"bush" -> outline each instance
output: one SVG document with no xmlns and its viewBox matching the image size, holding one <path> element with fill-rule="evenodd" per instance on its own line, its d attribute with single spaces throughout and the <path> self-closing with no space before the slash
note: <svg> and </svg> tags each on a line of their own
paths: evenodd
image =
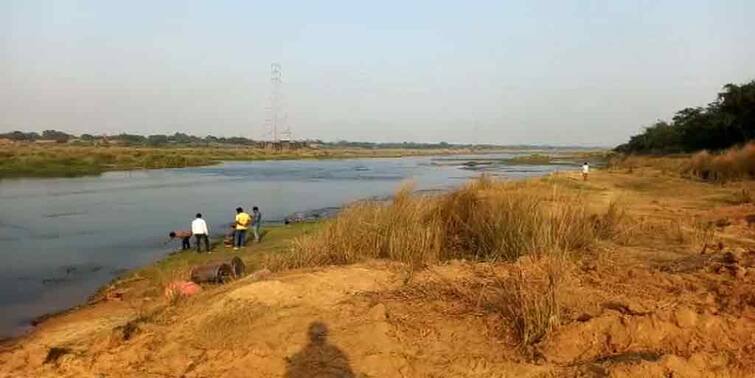
<svg viewBox="0 0 755 378">
<path fill-rule="evenodd" d="M 712 154 L 706 151 L 699 152 L 691 157 L 685 170 L 687 174 L 708 181 L 723 182 L 740 179 L 746 179 L 755 178 L 755 143 L 750 143 L 740 148 L 736 147 L 727 150 L 720 154 Z"/>
</svg>

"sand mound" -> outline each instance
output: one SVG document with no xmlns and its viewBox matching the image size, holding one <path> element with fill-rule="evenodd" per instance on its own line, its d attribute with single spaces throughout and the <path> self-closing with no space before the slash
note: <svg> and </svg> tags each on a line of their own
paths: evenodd
<svg viewBox="0 0 755 378">
<path fill-rule="evenodd" d="M 227 286 L 212 288 L 176 304 L 130 317 L 110 310 L 107 317 L 97 315 L 95 308 L 51 324 L 22 343 L 6 347 L 0 355 L 0 376 L 134 376 L 239 377 L 382 376 L 645 376 L 745 376 L 752 372 L 755 320 L 752 303 L 745 300 L 729 303 L 736 293 L 752 289 L 753 275 L 739 277 L 704 266 L 681 273 L 666 269 L 621 266 L 564 268 L 563 291 L 559 298 L 563 311 L 559 327 L 529 349 L 520 346 L 492 285 L 522 270 L 540 272 L 543 261 L 525 259 L 515 264 L 471 264 L 458 262 L 421 271 L 407 284 L 401 272 L 379 263 L 278 275 L 264 281 L 241 280 Z M 722 254 L 706 260 L 712 266 L 727 258 Z"/>
</svg>

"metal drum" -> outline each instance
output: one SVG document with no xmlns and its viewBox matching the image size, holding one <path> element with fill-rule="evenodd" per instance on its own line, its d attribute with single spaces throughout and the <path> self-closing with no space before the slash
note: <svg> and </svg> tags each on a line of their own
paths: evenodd
<svg viewBox="0 0 755 378">
<path fill-rule="evenodd" d="M 235 278 L 240 278 L 244 276 L 245 272 L 245 265 L 241 259 L 237 256 L 236 256 L 231 259 L 230 264 L 232 268 Z"/>
<path fill-rule="evenodd" d="M 217 262 L 199 266 L 193 269 L 191 273 L 191 280 L 196 283 L 224 283 L 243 277 L 245 273 L 245 264 L 237 255 L 228 262 Z"/>
<path fill-rule="evenodd" d="M 193 269 L 191 273 L 191 280 L 196 283 L 225 283 L 231 281 L 235 276 L 234 269 L 230 264 L 223 262 L 215 263 L 199 266 Z"/>
</svg>

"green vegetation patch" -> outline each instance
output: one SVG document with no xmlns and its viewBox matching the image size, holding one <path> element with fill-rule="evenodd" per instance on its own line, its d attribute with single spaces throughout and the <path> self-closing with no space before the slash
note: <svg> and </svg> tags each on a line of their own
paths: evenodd
<svg viewBox="0 0 755 378">
<path fill-rule="evenodd" d="M 129 273 L 122 278 L 126 281 L 133 277 L 138 276 L 150 281 L 155 290 L 159 290 L 171 281 L 179 279 L 187 279 L 190 271 L 193 267 L 218 261 L 229 261 L 236 256 L 240 257 L 245 264 L 248 273 L 264 268 L 270 256 L 290 251 L 292 240 L 297 237 L 306 235 L 320 228 L 322 222 L 307 222 L 288 225 L 279 225 L 263 227 L 263 237 L 261 243 L 257 244 L 249 240 L 245 249 L 236 250 L 223 246 L 222 239 L 216 239 L 212 241 L 211 248 L 212 253 L 197 253 L 194 249 L 185 251 L 176 251 L 157 262 L 151 265 Z M 176 241 L 176 245 L 180 245 L 180 241 Z"/>
</svg>

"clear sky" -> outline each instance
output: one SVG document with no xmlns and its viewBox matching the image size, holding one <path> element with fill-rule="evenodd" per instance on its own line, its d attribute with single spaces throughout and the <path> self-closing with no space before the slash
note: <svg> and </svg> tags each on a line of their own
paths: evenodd
<svg viewBox="0 0 755 378">
<path fill-rule="evenodd" d="M 58 129 L 71 132 L 156 134 L 180 131 L 200 135 L 261 137 L 270 90 L 269 72 L 272 61 L 283 65 L 285 108 L 294 137 L 338 140 L 458 142 L 509 144 L 530 143 L 597 145 L 615 145 L 660 118 L 665 119 L 684 106 L 707 105 L 725 82 L 743 83 L 755 78 L 755 0 L 622 1 L 270 1 L 68 1 L 0 0 L 0 131 Z"/>
</svg>

